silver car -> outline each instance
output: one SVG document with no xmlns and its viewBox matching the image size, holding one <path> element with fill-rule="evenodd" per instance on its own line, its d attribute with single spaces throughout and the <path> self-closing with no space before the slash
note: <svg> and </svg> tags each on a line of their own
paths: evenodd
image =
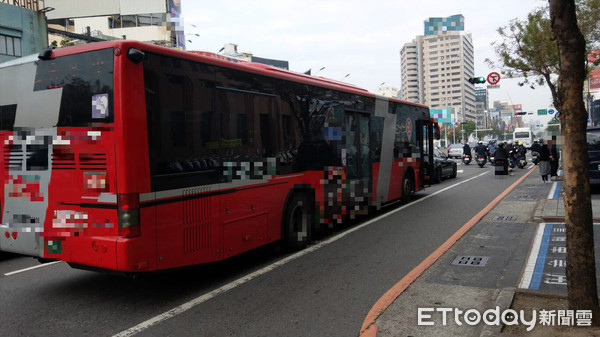
<svg viewBox="0 0 600 337">
<path fill-rule="evenodd" d="M 451 158 L 462 158 L 463 152 L 463 145 L 461 144 L 452 144 L 448 149 L 448 157 Z"/>
</svg>

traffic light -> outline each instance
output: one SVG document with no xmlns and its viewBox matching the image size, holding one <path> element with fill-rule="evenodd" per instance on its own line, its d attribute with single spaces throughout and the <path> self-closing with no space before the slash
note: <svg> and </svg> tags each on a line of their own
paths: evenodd
<svg viewBox="0 0 600 337">
<path fill-rule="evenodd" d="M 526 115 L 527 113 L 528 112 L 519 111 L 514 113 L 516 114 L 514 115 Z"/>
<path fill-rule="evenodd" d="M 472 78 L 469 78 L 468 81 L 473 84 L 481 84 L 486 83 L 486 79 L 483 77 L 476 77 Z"/>
</svg>

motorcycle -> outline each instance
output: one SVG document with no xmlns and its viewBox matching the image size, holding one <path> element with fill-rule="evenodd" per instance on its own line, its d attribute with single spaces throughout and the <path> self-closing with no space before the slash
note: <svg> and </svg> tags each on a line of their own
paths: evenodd
<svg viewBox="0 0 600 337">
<path fill-rule="evenodd" d="M 520 155 L 519 158 L 517 166 L 521 169 L 522 169 L 527 165 L 527 161 L 526 160 L 525 155 Z"/>
<path fill-rule="evenodd" d="M 479 167 L 483 168 L 484 167 L 487 160 L 486 156 L 484 155 L 478 154 L 476 158 L 476 161 L 479 166 Z"/>
<path fill-rule="evenodd" d="M 512 150 L 509 151 L 508 161 L 508 165 L 511 169 L 515 167 L 516 151 Z"/>
<path fill-rule="evenodd" d="M 491 153 L 489 157 L 489 161 L 492 165 L 496 164 L 494 163 L 495 159 L 495 152 L 493 153 Z"/>
<path fill-rule="evenodd" d="M 499 160 L 495 160 L 495 175 L 508 175 L 508 168 L 506 164 L 506 161 L 502 159 L 497 159 Z"/>
<path fill-rule="evenodd" d="M 533 162 L 535 166 L 536 165 L 539 163 L 539 152 L 535 151 L 532 151 L 532 162 Z"/>
<path fill-rule="evenodd" d="M 466 153 L 463 157 L 463 162 L 466 166 L 467 165 L 471 162 L 471 155 L 467 154 Z"/>
</svg>

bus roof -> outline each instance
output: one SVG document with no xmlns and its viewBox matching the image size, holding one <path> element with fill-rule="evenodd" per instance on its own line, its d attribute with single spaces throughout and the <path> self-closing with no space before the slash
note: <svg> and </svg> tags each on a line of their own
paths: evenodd
<svg viewBox="0 0 600 337">
<path fill-rule="evenodd" d="M 430 108 L 427 106 L 394 98 L 385 97 L 374 94 L 365 89 L 346 83 L 322 77 L 312 76 L 259 63 L 247 62 L 225 58 L 217 58 L 212 55 L 219 55 L 210 52 L 194 51 L 182 51 L 174 49 L 143 42 L 130 40 L 117 40 L 111 41 L 97 42 L 52 50 L 52 58 L 57 57 L 96 50 L 107 48 L 119 48 L 123 50 L 134 48 L 156 52 L 187 59 L 201 61 L 207 63 L 241 70 L 272 77 L 343 91 L 371 97 L 375 97 L 391 101 L 426 108 Z"/>
</svg>

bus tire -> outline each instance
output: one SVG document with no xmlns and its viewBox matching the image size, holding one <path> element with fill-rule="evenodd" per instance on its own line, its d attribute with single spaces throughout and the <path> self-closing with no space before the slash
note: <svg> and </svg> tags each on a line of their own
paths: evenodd
<svg viewBox="0 0 600 337">
<path fill-rule="evenodd" d="M 411 199 L 411 194 L 413 193 L 414 189 L 414 181 L 411 175 L 408 171 L 407 173 L 405 173 L 402 179 L 402 189 L 401 194 L 402 192 L 401 199 L 403 203 L 408 203 Z"/>
<path fill-rule="evenodd" d="M 283 224 L 283 237 L 282 239 L 284 247 L 290 250 L 297 250 L 305 248 L 310 243 L 314 217 L 313 210 L 314 206 L 310 198 L 305 194 L 293 194 L 287 204 Z"/>
</svg>

